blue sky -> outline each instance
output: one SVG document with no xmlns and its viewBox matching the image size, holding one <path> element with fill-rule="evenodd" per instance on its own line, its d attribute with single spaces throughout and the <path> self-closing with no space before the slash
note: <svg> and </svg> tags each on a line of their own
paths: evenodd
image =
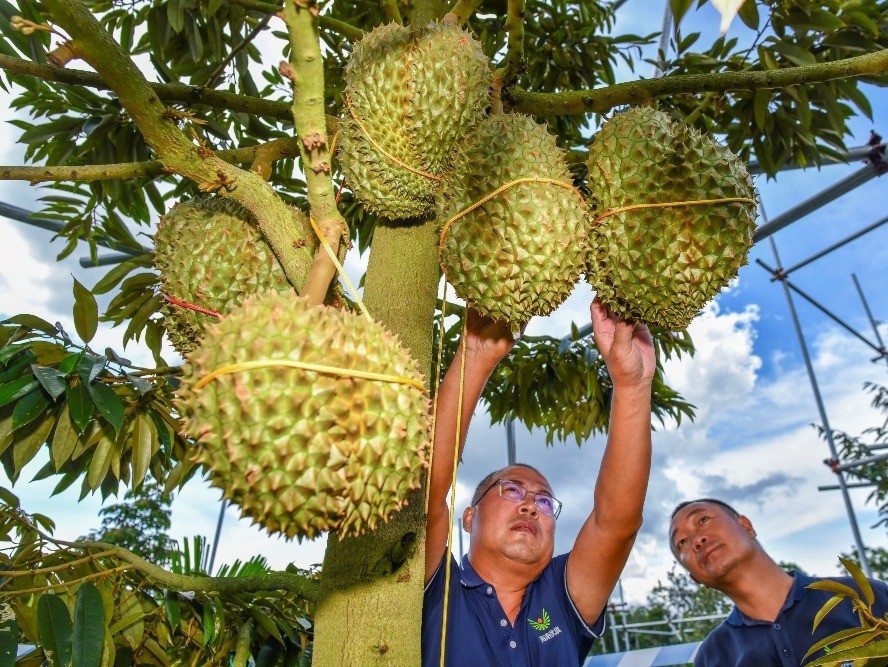
<svg viewBox="0 0 888 667">
<path fill-rule="evenodd" d="M 690 327 L 699 351 L 695 358 L 667 364 L 668 380 L 699 408 L 696 423 L 660 427 L 654 435 L 655 461 L 643 532 L 623 578 L 627 597 L 639 602 L 672 565 L 664 540 L 666 512 L 679 500 L 704 494 L 724 496 L 752 518 L 764 545 L 779 559 L 796 561 L 817 574 L 834 574 L 837 553 L 850 550 L 852 539 L 839 494 L 818 492 L 816 486 L 833 482 L 833 476 L 821 462 L 829 452 L 810 426 L 817 414 L 782 290 L 754 261 L 757 256 L 773 264 L 768 243 L 757 246 L 736 281 Z M 57 265 L 53 260 L 62 245 L 45 232 L 0 219 L 0 316 L 30 311 L 51 321 L 71 322 L 71 274 L 90 287 L 102 276 L 101 270 L 80 268 L 76 261 L 86 250 Z M 855 432 L 878 422 L 861 387 L 864 381 L 885 382 L 886 365 L 870 364 L 871 352 L 809 306 L 796 300 L 833 427 Z M 877 318 L 888 314 L 888 293 L 883 289 L 888 255 L 888 225 L 794 274 L 792 280 L 869 337 L 871 333 L 849 274 L 856 271 Z M 558 527 L 558 550 L 567 550 L 591 506 L 591 493 L 604 441 L 598 437 L 578 448 L 571 442 L 546 449 L 543 435 L 518 428 L 518 459 L 533 463 L 549 476 L 566 506 Z M 775 235 L 786 266 L 791 265 L 884 216 L 887 179 L 876 179 Z M 267 539 L 229 509 L 220 543 L 219 560 L 228 561 L 264 551 L 279 568 L 291 560 L 303 565 L 321 561 L 324 539 L 302 545 Z M 861 167 L 857 164 L 783 173 L 775 180 L 758 179 L 758 187 L 770 218 Z M 458 508 L 463 507 L 474 484 L 487 472 L 506 463 L 505 435 L 502 427 L 490 427 L 482 408 L 475 417 L 458 483 Z M 22 482 L 15 488 L 29 510 L 46 512 L 59 520 L 59 536 L 75 537 L 98 525 L 99 500 L 90 498 L 78 505 L 75 497 L 46 498 L 53 481 L 33 483 Z M 173 534 L 178 537 L 199 533 L 212 536 L 218 512 L 218 493 L 195 480 L 173 503 Z M 566 334 L 571 322 L 586 324 L 591 290 L 581 283 L 566 304 L 550 317 L 532 322 L 528 333 Z M 617 31 L 651 32 L 659 29 L 663 4 L 646 0 L 629 0 L 620 10 Z M 855 119 L 850 146 L 865 143 L 873 126 L 888 135 L 888 96 L 871 88 L 875 120 Z M 888 546 L 884 528 L 869 528 L 877 519 L 872 507 L 864 504 L 866 492 L 853 494 L 866 544 Z M 0 182 L 0 199 L 33 210 L 40 192 L 21 183 Z M 18 132 L 4 122 L 0 124 L 0 164 L 21 164 L 21 150 L 13 144 Z M 695 28 L 716 34 L 719 16 L 707 4 L 694 19 Z M 345 268 L 357 280 L 367 259 L 349 255 Z M 119 345 L 120 332 L 101 330 L 100 345 Z M 0 122 L 12 119 L 8 104 L 0 104 Z M 273 44 L 266 50 L 271 63 L 279 58 Z M 742 34 L 743 27 L 736 21 L 731 34 Z M 131 347 L 127 352 L 135 358 L 145 353 Z"/>
</svg>

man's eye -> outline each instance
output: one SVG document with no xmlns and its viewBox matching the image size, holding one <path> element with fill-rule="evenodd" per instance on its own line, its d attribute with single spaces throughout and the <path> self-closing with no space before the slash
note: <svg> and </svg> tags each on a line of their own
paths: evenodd
<svg viewBox="0 0 888 667">
<path fill-rule="evenodd" d="M 676 544 L 677 548 L 679 549 L 683 547 L 686 542 L 686 539 L 682 538 Z"/>
<path fill-rule="evenodd" d="M 708 517 L 704 516 L 700 518 L 699 523 L 704 523 L 708 521 Z"/>
<path fill-rule="evenodd" d="M 504 492 L 511 494 L 518 494 L 522 492 L 520 488 L 517 484 L 511 483 L 507 483 L 509 484 L 504 484 L 502 488 L 503 488 Z"/>
<path fill-rule="evenodd" d="M 545 507 L 550 509 L 553 507 L 553 503 L 552 499 L 546 496 L 537 496 L 537 502 Z"/>
</svg>

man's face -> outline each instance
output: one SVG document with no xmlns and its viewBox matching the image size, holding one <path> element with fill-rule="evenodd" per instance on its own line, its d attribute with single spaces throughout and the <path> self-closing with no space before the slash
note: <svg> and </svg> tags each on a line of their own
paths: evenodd
<svg viewBox="0 0 888 667">
<path fill-rule="evenodd" d="M 466 509 L 463 516 L 464 526 L 471 535 L 471 550 L 475 556 L 483 552 L 494 553 L 524 564 L 538 563 L 544 566 L 551 560 L 554 549 L 555 518 L 542 513 L 535 505 L 533 495 L 529 493 L 520 503 L 512 502 L 500 496 L 499 487 L 495 486 L 488 490 L 476 506 Z M 542 492 L 552 495 L 552 491 L 545 477 L 534 471 L 520 466 L 507 468 L 497 475 L 497 479 L 518 482 L 532 492 Z"/>
<path fill-rule="evenodd" d="M 683 507 L 672 520 L 670 528 L 670 546 L 679 563 L 685 568 L 696 582 L 718 589 L 730 576 L 735 567 L 756 551 L 755 532 L 746 516 L 735 517 L 725 508 L 714 503 L 700 502 Z"/>
</svg>

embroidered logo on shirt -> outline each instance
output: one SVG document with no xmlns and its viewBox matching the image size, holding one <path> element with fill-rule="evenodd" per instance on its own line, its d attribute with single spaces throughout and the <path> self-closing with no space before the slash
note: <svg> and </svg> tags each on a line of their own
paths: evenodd
<svg viewBox="0 0 888 667">
<path fill-rule="evenodd" d="M 549 628 L 551 621 L 549 614 L 545 609 L 542 609 L 540 616 L 535 619 L 528 617 L 528 621 L 533 628 L 538 631 L 543 632 Z"/>
</svg>

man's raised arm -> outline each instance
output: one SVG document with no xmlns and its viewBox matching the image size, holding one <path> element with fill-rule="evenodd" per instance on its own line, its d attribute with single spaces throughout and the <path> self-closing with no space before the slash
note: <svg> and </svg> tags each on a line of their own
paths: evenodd
<svg viewBox="0 0 888 667">
<path fill-rule="evenodd" d="M 511 350 L 514 342 L 508 325 L 480 315 L 468 308 L 466 329 L 455 357 L 439 388 L 434 439 L 434 454 L 429 479 L 430 484 L 428 517 L 426 533 L 425 582 L 429 581 L 441 561 L 446 545 L 449 523 L 447 496 L 451 484 L 456 446 L 456 426 L 459 403 L 460 368 L 463 350 L 465 348 L 465 366 L 463 376 L 463 396 L 460 428 L 459 455 L 461 455 L 471 417 L 486 381 L 498 362 Z"/>
<path fill-rule="evenodd" d="M 596 298 L 591 307 L 592 322 L 597 346 L 607 366 L 613 382 L 613 392 L 608 440 L 594 491 L 594 508 L 581 529 L 567 563 L 567 580 L 568 590 L 577 609 L 587 622 L 592 623 L 599 617 L 627 560 L 642 522 L 642 511 L 651 467 L 651 433 L 650 429 L 651 385 L 656 365 L 655 351 L 650 333 L 644 325 L 625 321 L 610 313 Z"/>
</svg>

